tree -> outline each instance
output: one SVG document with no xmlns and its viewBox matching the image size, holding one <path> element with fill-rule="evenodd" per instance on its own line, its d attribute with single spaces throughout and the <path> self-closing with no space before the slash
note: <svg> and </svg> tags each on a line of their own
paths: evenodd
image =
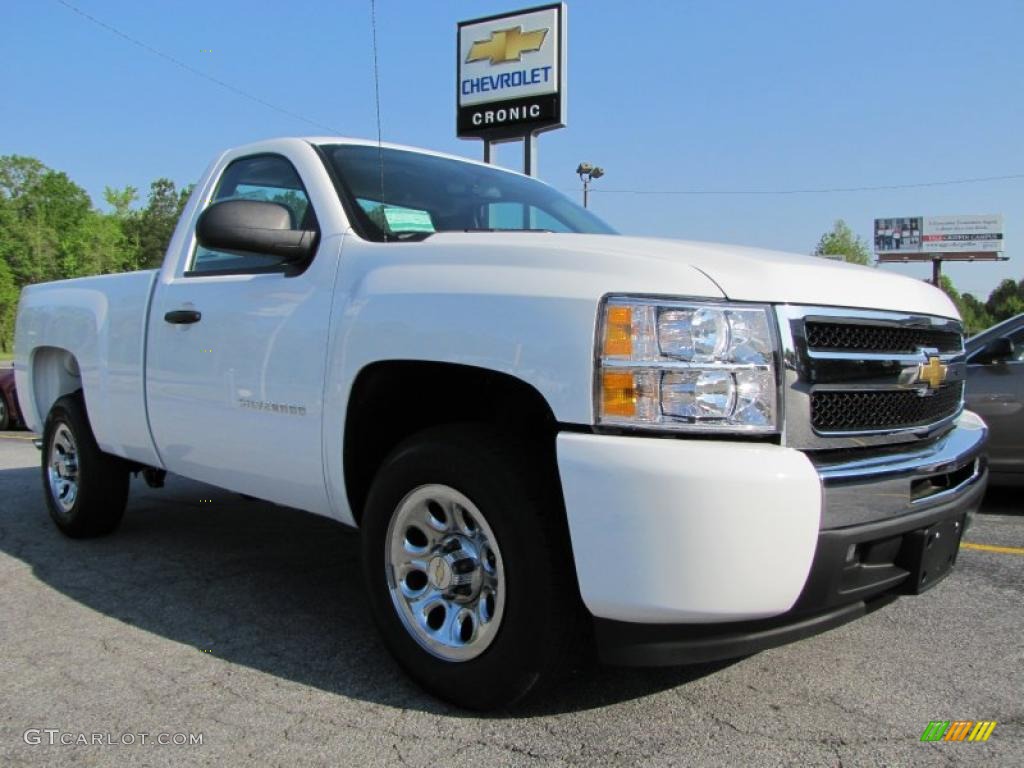
<svg viewBox="0 0 1024 768">
<path fill-rule="evenodd" d="M 5 262 L 0 259 L 0 352 L 9 353 L 12 349 L 16 311 L 19 297 L 19 290 L 14 281 L 13 275 Z"/>
<path fill-rule="evenodd" d="M 124 230 L 130 241 L 137 244 L 137 268 L 143 269 L 158 267 L 161 263 L 181 213 L 191 193 L 192 185 L 187 186 L 179 192 L 174 182 L 164 177 L 152 182 L 146 207 L 141 211 L 135 212 L 125 221 Z"/>
<path fill-rule="evenodd" d="M 832 230 L 822 235 L 813 254 L 820 257 L 831 257 L 840 256 L 844 261 L 867 266 L 871 264 L 871 256 L 867 245 L 859 235 L 855 235 L 849 226 L 840 218 L 835 223 Z"/>
<path fill-rule="evenodd" d="M 0 350 L 9 351 L 13 335 L 13 324 L 19 292 L 25 285 L 58 279 L 136 269 L 141 266 L 140 242 L 129 230 L 138 219 L 143 219 L 141 232 L 150 232 L 152 240 L 145 243 L 161 257 L 188 192 L 177 193 L 172 182 L 161 180 L 146 210 L 137 213 L 131 209 L 138 192 L 130 186 L 122 190 L 106 188 L 105 198 L 114 210 L 109 215 L 95 209 L 87 193 L 64 173 L 48 168 L 35 158 L 12 155 L 0 157 Z M 170 224 L 164 224 L 160 218 L 170 218 Z"/>
<path fill-rule="evenodd" d="M 1004 279 L 990 294 L 985 306 L 993 321 L 999 322 L 1024 312 L 1024 279 L 1018 283 L 1011 279 Z"/>
<path fill-rule="evenodd" d="M 113 215 L 119 219 L 125 219 L 131 212 L 131 208 L 138 198 L 138 190 L 132 186 L 127 186 L 123 189 L 119 189 L 106 186 L 104 189 L 104 199 L 114 210 Z"/>
<path fill-rule="evenodd" d="M 4 197 L 15 200 L 37 184 L 39 179 L 48 169 L 42 162 L 35 158 L 16 155 L 0 156 L 0 197 Z"/>
<path fill-rule="evenodd" d="M 975 334 L 993 325 L 994 321 L 988 312 L 985 304 L 968 292 L 961 295 L 961 302 L 958 306 L 966 330 L 969 335 Z"/>
</svg>

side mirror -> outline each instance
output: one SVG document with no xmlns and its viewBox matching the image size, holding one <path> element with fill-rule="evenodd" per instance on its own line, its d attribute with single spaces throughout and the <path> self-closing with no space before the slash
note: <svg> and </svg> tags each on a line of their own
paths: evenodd
<svg viewBox="0 0 1024 768">
<path fill-rule="evenodd" d="M 200 216 L 196 226 L 196 236 L 200 245 L 211 250 L 260 254 L 277 256 L 288 262 L 301 261 L 313 255 L 318 232 L 292 229 L 291 213 L 286 206 L 272 202 L 252 200 L 227 200 L 210 205 Z"/>
<path fill-rule="evenodd" d="M 1007 337 L 1001 337 L 990 340 L 975 357 L 972 362 L 983 364 L 989 364 L 1006 361 L 1013 358 L 1015 351 L 1013 342 Z"/>
</svg>

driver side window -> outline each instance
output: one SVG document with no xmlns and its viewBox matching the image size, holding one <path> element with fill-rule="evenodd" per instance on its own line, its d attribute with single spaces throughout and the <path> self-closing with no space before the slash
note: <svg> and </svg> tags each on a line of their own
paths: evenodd
<svg viewBox="0 0 1024 768">
<path fill-rule="evenodd" d="M 289 210 L 291 230 L 317 230 L 316 219 L 307 194 L 296 170 L 287 159 L 279 155 L 264 154 L 235 160 L 225 169 L 210 203 L 236 199 L 259 200 L 281 204 Z M 191 276 L 210 274 L 238 274 L 280 270 L 285 263 L 280 256 L 245 253 L 235 253 L 210 250 L 197 244 L 191 264 L 184 275 Z"/>
</svg>

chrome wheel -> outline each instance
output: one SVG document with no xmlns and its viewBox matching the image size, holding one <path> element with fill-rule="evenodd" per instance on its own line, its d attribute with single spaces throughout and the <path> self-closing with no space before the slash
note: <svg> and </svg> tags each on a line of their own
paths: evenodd
<svg viewBox="0 0 1024 768">
<path fill-rule="evenodd" d="M 79 484 L 78 451 L 74 437 L 67 425 L 60 423 L 55 430 L 49 448 L 47 472 L 50 490 L 53 500 L 65 514 L 70 513 L 78 496 Z"/>
<path fill-rule="evenodd" d="M 407 631 L 423 648 L 435 656 L 448 661 L 467 661 L 480 655 L 494 640 L 503 617 L 505 594 L 503 563 L 495 536 L 479 509 L 461 493 L 446 485 L 426 485 L 415 489 L 400 502 L 390 520 L 385 540 L 386 579 L 394 606 Z"/>
</svg>

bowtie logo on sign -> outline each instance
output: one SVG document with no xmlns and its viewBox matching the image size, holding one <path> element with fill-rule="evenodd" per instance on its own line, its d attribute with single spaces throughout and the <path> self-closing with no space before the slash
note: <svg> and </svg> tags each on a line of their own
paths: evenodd
<svg viewBox="0 0 1024 768">
<path fill-rule="evenodd" d="M 493 31 L 488 39 L 474 42 L 465 62 L 470 63 L 489 59 L 492 65 L 521 60 L 523 52 L 533 52 L 541 49 L 548 30 L 542 29 L 523 33 L 521 26 L 512 28 Z"/>
</svg>

